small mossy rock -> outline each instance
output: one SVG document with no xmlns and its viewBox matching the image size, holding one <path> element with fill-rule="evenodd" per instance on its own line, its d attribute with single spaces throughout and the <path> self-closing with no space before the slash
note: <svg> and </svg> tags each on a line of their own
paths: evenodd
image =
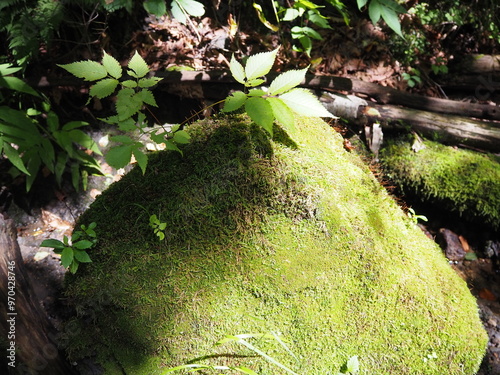
<svg viewBox="0 0 500 375">
<path fill-rule="evenodd" d="M 384 169 L 392 180 L 400 187 L 404 194 L 416 196 L 428 203 L 435 204 L 449 212 L 457 213 L 470 222 L 487 224 L 494 230 L 500 229 L 500 157 L 489 154 L 483 154 L 469 150 L 459 149 L 428 140 L 423 141 L 425 147 L 416 152 L 412 151 L 412 138 L 406 135 L 389 143 L 381 151 L 381 161 Z"/>
<path fill-rule="evenodd" d="M 79 315 L 68 324 L 68 352 L 72 358 L 95 355 L 107 374 L 162 374 L 167 368 L 191 362 L 251 368 L 260 374 L 282 375 L 286 371 L 243 347 L 213 345 L 227 335 L 279 332 L 296 359 L 274 340 L 252 341 L 255 345 L 300 375 L 335 374 L 350 357 L 359 355 L 361 374 L 476 374 L 488 340 L 478 316 L 477 306 L 464 281 L 453 272 L 439 249 L 402 212 L 356 156 L 344 151 L 341 137 L 320 120 L 301 120 L 289 136 L 275 126 L 274 139 L 242 116 L 204 120 L 188 128 L 193 141 L 182 149 L 184 154 L 165 152 L 152 156 L 144 177 L 137 168 L 106 190 L 80 219 L 81 223 L 97 222 L 98 247 L 90 253 L 94 262 L 82 265 L 77 274 L 67 277 L 66 293 Z M 154 214 L 166 225 L 164 241 L 159 241 L 149 224 L 149 216 Z"/>
</svg>

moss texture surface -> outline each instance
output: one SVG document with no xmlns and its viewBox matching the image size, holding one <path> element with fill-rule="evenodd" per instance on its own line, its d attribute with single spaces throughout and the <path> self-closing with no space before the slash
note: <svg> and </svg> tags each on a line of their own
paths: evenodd
<svg viewBox="0 0 500 375">
<path fill-rule="evenodd" d="M 197 362 L 224 365 L 244 365 L 266 375 L 283 374 L 283 370 L 236 346 L 213 347 L 214 343 L 226 335 L 279 332 L 298 359 L 291 357 L 276 342 L 260 341 L 257 345 L 301 375 L 335 374 L 351 355 L 359 355 L 362 374 L 475 374 L 483 356 L 487 339 L 478 316 L 477 306 L 465 284 L 449 266 L 439 249 L 404 215 L 357 157 L 343 150 L 342 138 L 320 120 L 303 120 L 289 136 L 276 127 L 273 141 L 242 117 L 203 121 L 189 128 L 193 141 L 183 149 L 185 155 L 167 152 L 152 157 L 145 177 L 136 169 L 105 191 L 81 218 L 82 223 L 98 222 L 99 247 L 91 253 L 94 263 L 83 265 L 76 275 L 67 279 L 67 294 L 81 316 L 68 325 L 69 352 L 73 358 L 95 354 L 108 374 L 160 374 L 166 369 L 198 358 Z M 159 242 L 147 222 L 152 213 L 167 223 L 166 240 Z"/>
<path fill-rule="evenodd" d="M 384 148 L 381 153 L 381 158 L 383 165 L 389 176 L 406 194 L 416 195 L 428 202 L 436 204 L 449 211 L 457 213 L 470 221 L 489 224 L 493 229 L 500 230 L 500 157 L 446 146 L 436 142 L 424 141 L 425 148 L 416 153 L 411 150 L 411 135 L 391 143 Z"/>
</svg>

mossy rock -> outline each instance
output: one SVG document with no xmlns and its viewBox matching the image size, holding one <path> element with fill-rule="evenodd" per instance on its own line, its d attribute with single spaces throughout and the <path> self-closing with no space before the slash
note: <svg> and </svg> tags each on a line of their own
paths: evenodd
<svg viewBox="0 0 500 375">
<path fill-rule="evenodd" d="M 152 156 L 144 177 L 137 168 L 103 193 L 80 219 L 80 223 L 98 222 L 99 247 L 90 253 L 94 263 L 82 265 L 77 274 L 68 278 L 66 293 L 80 315 L 67 325 L 68 352 L 73 359 L 94 354 L 109 374 L 162 374 L 166 368 L 195 360 L 205 364 L 250 367 L 262 375 L 285 374 L 284 370 L 239 346 L 213 346 L 227 335 L 278 332 L 297 359 L 292 358 L 275 340 L 262 340 L 253 343 L 299 375 L 335 374 L 350 357 L 359 355 L 361 374 L 474 374 L 480 365 L 488 339 L 480 321 L 477 306 L 464 281 L 455 274 L 436 245 L 405 216 L 356 155 L 344 151 L 341 137 L 321 120 L 302 120 L 288 136 L 276 126 L 273 141 L 263 131 L 240 116 L 202 121 L 188 128 L 193 140 L 180 153 L 164 152 Z M 165 241 L 158 241 L 148 223 L 153 213 L 167 224 Z"/>
<path fill-rule="evenodd" d="M 438 206 L 446 211 L 456 213 L 470 222 L 486 224 L 495 230 L 500 229 L 500 157 L 452 147 L 428 140 L 422 141 L 425 147 L 417 152 L 412 151 L 413 136 L 404 136 L 390 142 L 381 150 L 381 160 L 384 168 L 389 176 L 405 194 L 416 196 L 424 202 Z"/>
</svg>

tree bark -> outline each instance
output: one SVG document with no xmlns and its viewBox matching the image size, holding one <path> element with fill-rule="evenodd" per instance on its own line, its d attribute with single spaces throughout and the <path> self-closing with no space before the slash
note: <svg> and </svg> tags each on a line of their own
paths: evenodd
<svg viewBox="0 0 500 375">
<path fill-rule="evenodd" d="M 7 355 L 3 352 L 1 357 L 7 356 L 7 369 L 5 373 L 16 374 L 63 375 L 75 373 L 55 344 L 53 329 L 38 301 L 34 300 L 34 293 L 25 269 L 19 246 L 17 242 L 16 231 L 12 221 L 0 214 L 0 275 L 3 281 L 0 285 L 0 311 L 2 318 L 0 326 L 3 332 L 2 337 L 7 343 Z"/>
</svg>

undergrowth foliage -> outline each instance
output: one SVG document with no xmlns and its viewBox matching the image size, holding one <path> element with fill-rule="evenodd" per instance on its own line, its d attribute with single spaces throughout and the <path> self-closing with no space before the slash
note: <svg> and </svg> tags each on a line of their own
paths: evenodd
<svg viewBox="0 0 500 375">
<path fill-rule="evenodd" d="M 303 81 L 308 68 L 287 71 L 276 77 L 271 83 L 269 87 L 255 87 L 261 85 L 265 82 L 264 76 L 269 73 L 274 63 L 279 47 L 273 51 L 256 54 L 249 57 L 245 67 L 233 57 L 230 62 L 230 69 L 235 80 L 245 86 L 248 92 L 238 91 L 231 94 L 225 101 L 223 112 L 232 112 L 244 107 L 246 112 L 254 122 L 263 128 L 272 136 L 273 132 L 273 124 L 275 120 L 286 127 L 293 128 L 294 120 L 294 113 L 304 116 L 317 117 L 334 117 L 309 90 L 295 87 Z"/>
<path fill-rule="evenodd" d="M 89 149 L 90 153 L 102 154 L 95 142 L 81 129 L 89 124 L 81 121 L 71 121 L 65 124 L 60 124 L 58 115 L 52 111 L 49 101 L 20 79 L 11 75 L 23 69 L 9 64 L 0 64 L 0 154 L 4 154 L 12 166 L 8 172 L 14 178 L 24 174 L 26 178 L 26 191 L 30 190 L 41 169 L 45 168 L 56 177 L 57 184 L 61 183 L 63 173 L 69 169 L 71 173 L 73 185 L 77 191 L 81 184 L 86 189 L 88 175 L 92 173 L 101 173 L 99 164 L 94 157 L 84 151 Z M 20 96 L 30 98 L 31 106 L 27 108 L 22 107 Z"/>
<path fill-rule="evenodd" d="M 72 74 L 87 81 L 95 82 L 89 92 L 89 102 L 92 97 L 100 99 L 113 95 L 119 87 L 116 97 L 116 115 L 101 120 L 107 123 L 117 125 L 118 129 L 124 132 L 130 132 L 138 130 L 142 133 L 147 133 L 144 129 L 147 125 L 146 116 L 143 110 L 146 105 L 158 107 L 151 89 L 162 79 L 155 77 L 148 77 L 150 70 L 143 58 L 136 52 L 128 63 L 125 76 L 118 61 L 105 52 L 101 63 L 89 60 L 76 62 L 59 66 L 63 68 Z M 122 168 L 129 164 L 133 155 L 144 174 L 145 174 L 148 158 L 142 150 L 145 144 L 126 135 L 117 135 L 109 138 L 119 144 L 108 151 L 105 156 L 107 163 L 116 168 Z M 152 140 L 159 144 L 164 143 L 167 149 L 174 150 L 181 152 L 176 144 L 189 143 L 189 135 L 177 125 L 173 127 L 163 126 L 154 130 L 149 134 Z"/>
</svg>

